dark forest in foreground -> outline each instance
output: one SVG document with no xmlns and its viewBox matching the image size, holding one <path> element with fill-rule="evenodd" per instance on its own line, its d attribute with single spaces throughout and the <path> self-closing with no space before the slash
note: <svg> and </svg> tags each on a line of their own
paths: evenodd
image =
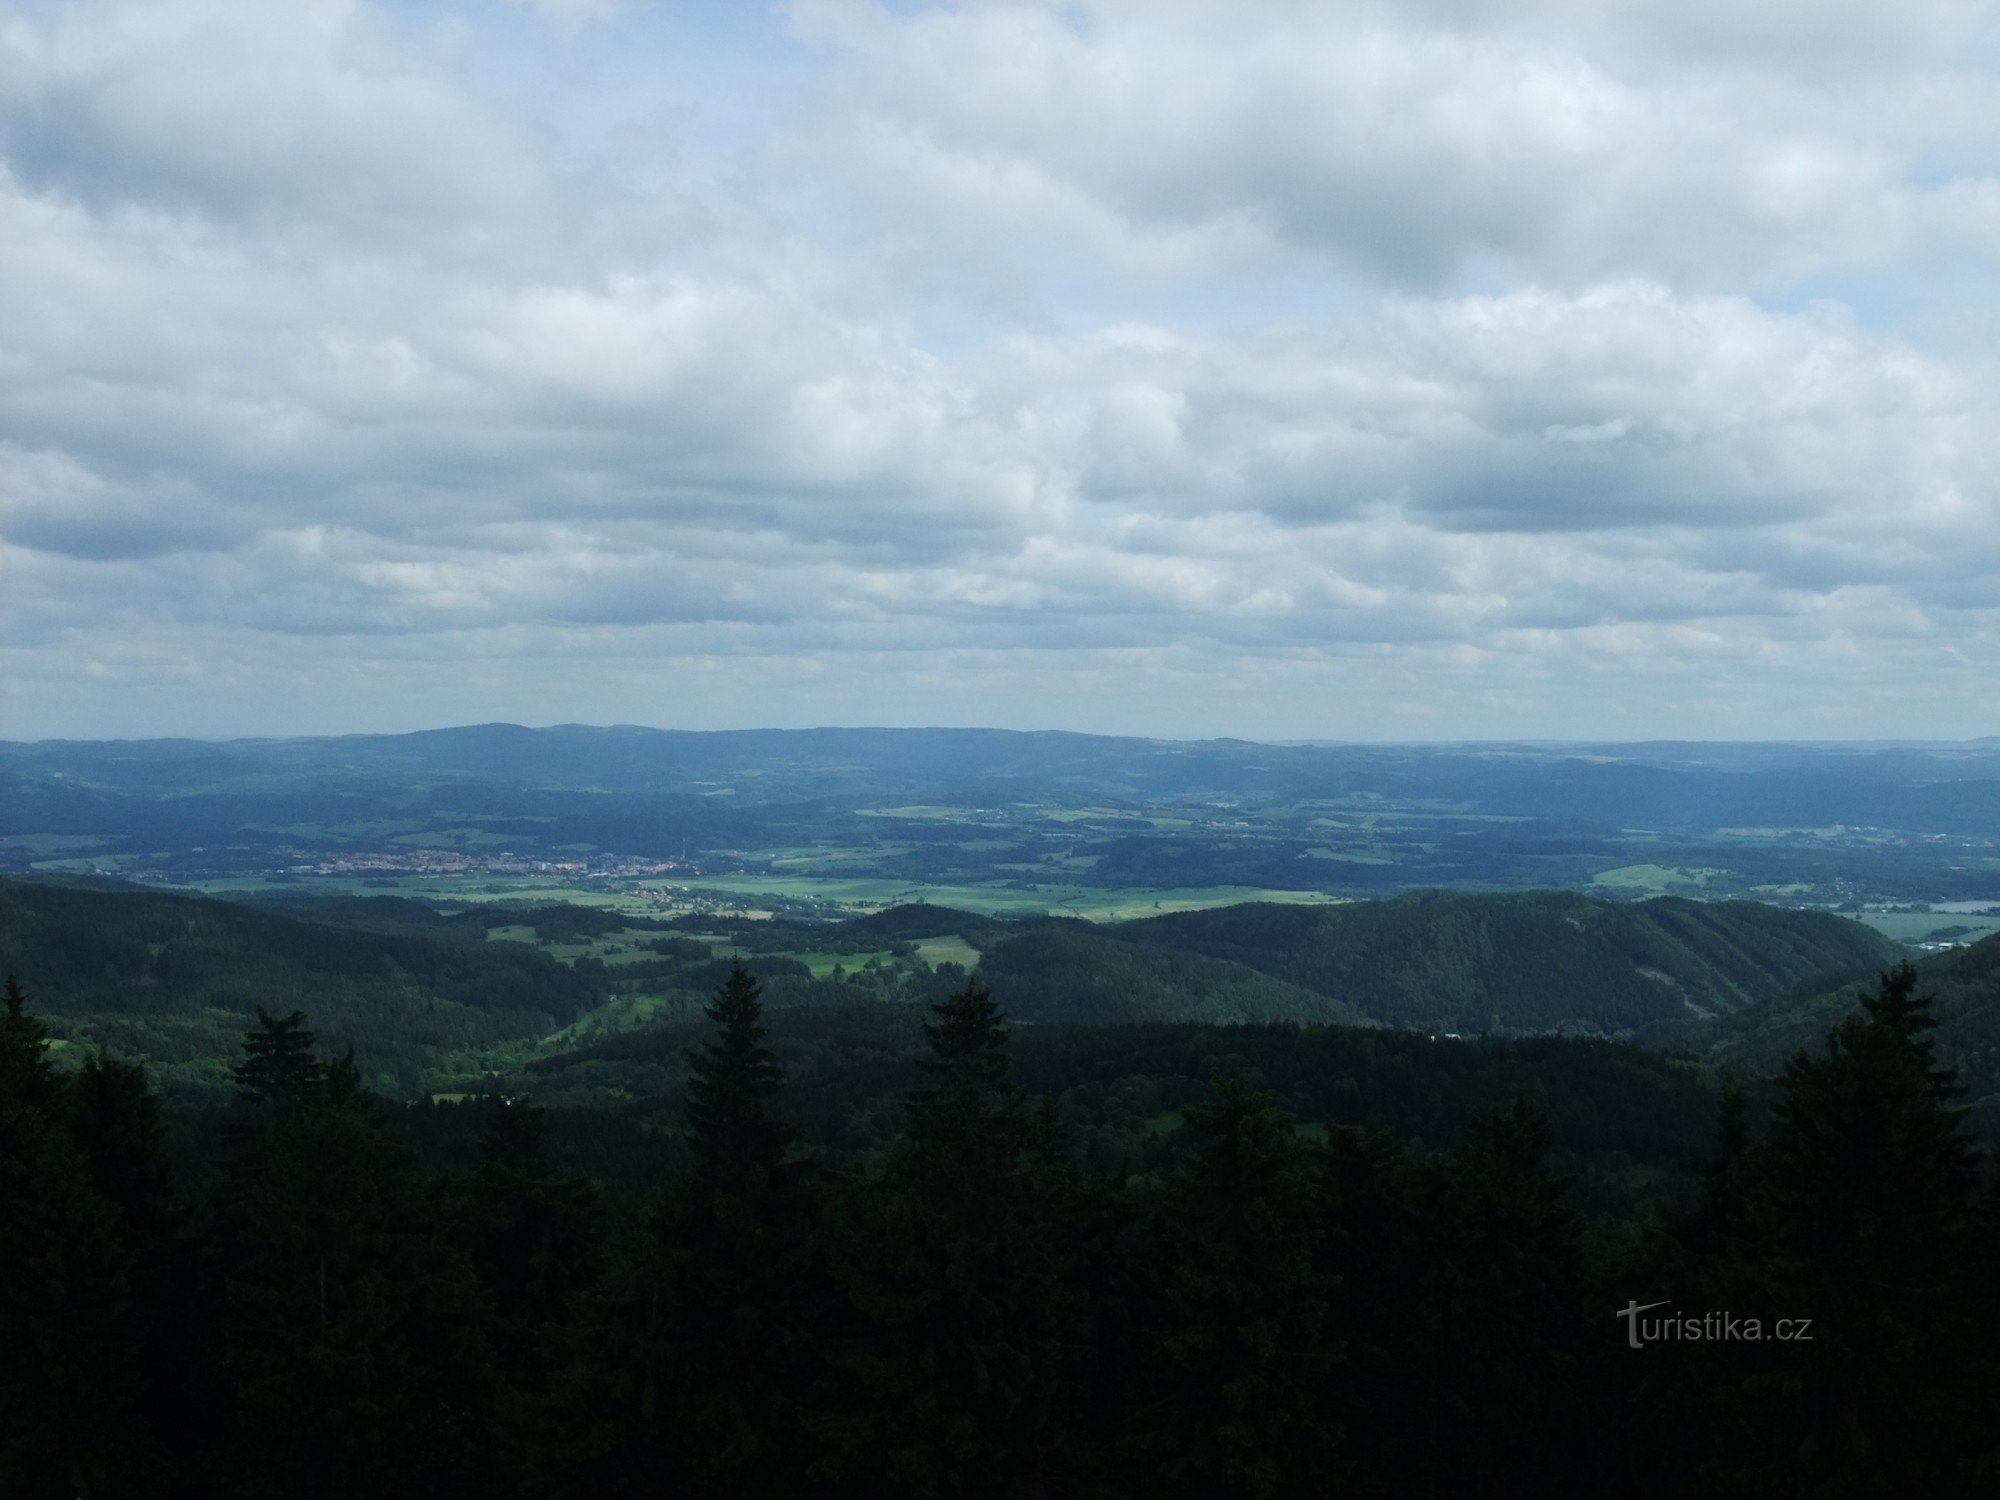
<svg viewBox="0 0 2000 1500">
<path fill-rule="evenodd" d="M 523 1099 L 460 1105 L 482 1136 L 471 1160 L 402 1144 L 397 1111 L 364 1089 L 350 1061 L 324 1059 L 300 1016 L 264 1019 L 243 1041 L 231 1105 L 170 1130 L 143 1069 L 97 1056 L 58 1072 L 25 996 L 10 985 L 0 1046 L 0 1489 L 25 1496 L 882 1495 L 1987 1495 L 2000 1483 L 2000 1309 L 1989 1272 L 2000 1253 L 2000 1199 L 1931 1053 L 1928 1005 L 1907 968 L 1892 974 L 1777 1082 L 1766 1113 L 1725 1091 L 1695 1188 L 1683 1204 L 1584 1217 L 1550 1164 L 1550 1113 L 1524 1097 L 1490 1110 L 1437 1150 L 1381 1130 L 1305 1129 L 1276 1106 L 1256 1068 L 1218 1068 L 1157 1164 L 1107 1171 L 1082 1160 L 1063 1111 L 1016 1086 L 1004 1017 L 975 981 L 930 1007 L 922 1068 L 884 1150 L 840 1159 L 805 1150 L 778 1117 L 788 1085 L 765 1041 L 756 980 L 734 970 L 714 992 L 675 1140 L 636 1134 L 620 1149 L 655 1155 L 637 1200 L 608 1195 L 555 1164 L 540 1111 Z"/>
</svg>

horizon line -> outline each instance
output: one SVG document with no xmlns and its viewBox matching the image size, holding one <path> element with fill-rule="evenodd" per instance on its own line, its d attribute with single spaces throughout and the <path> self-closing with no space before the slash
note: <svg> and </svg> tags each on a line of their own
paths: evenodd
<svg viewBox="0 0 2000 1500">
<path fill-rule="evenodd" d="M 1027 729 L 995 725 L 963 724 L 891 725 L 884 724 L 750 725 L 702 728 L 619 722 L 600 725 L 571 720 L 533 726 L 505 719 L 397 730 L 361 730 L 292 734 L 251 734 L 210 736 L 144 735 L 96 737 L 53 736 L 30 739 L 0 738 L 0 746 L 23 749 L 67 745 L 243 745 L 296 743 L 327 740 L 397 739 L 485 730 L 511 730 L 534 735 L 570 730 L 678 735 L 819 734 L 994 734 L 1030 737 L 1052 736 L 1172 744 L 1243 744 L 1282 748 L 1354 748 L 1358 749 L 1496 747 L 1775 746 L 1880 748 L 1956 746 L 1967 747 L 2000 744 L 2000 733 L 1957 738 L 1663 737 L 1466 737 L 1355 739 L 1319 736 L 1270 738 L 1231 735 L 1185 736 L 1124 733 L 1054 727 Z"/>
</svg>

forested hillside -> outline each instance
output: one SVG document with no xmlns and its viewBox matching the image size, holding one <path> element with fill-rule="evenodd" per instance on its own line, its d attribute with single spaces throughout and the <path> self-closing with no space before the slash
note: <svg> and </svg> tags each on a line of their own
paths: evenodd
<svg viewBox="0 0 2000 1500">
<path fill-rule="evenodd" d="M 2000 1136 L 2000 936 L 1923 959 L 1915 965 L 1921 989 L 1934 998 L 1939 1058 L 1959 1071 L 1973 1128 L 1982 1135 Z M 1755 1073 L 1770 1073 L 1858 1008 L 1872 975 L 1844 975 L 1839 982 L 1807 983 L 1733 1018 L 1715 1047 L 1716 1056 Z"/>
<path fill-rule="evenodd" d="M 990 942 L 980 957 L 979 972 L 1011 1014 L 1025 1021 L 1074 1024 L 1135 1021 L 1367 1023 L 1362 1013 L 1338 997 L 1307 989 L 1242 963 L 1124 941 L 1120 929 L 1101 931 L 1079 922 L 1040 923 Z"/>
<path fill-rule="evenodd" d="M 674 1044 L 682 1085 L 637 1121 L 623 1107 L 561 1110 L 562 1129 L 518 1094 L 447 1106 L 393 1107 L 317 1046 L 305 1016 L 264 1018 L 240 1040 L 224 1107 L 164 1115 L 144 1069 L 92 1054 L 79 1069 L 55 1067 L 36 1013 L 10 983 L 0 1037 L 0 1494 L 30 1496 L 352 1496 L 352 1500 L 806 1494 L 873 1500 L 1464 1495 L 1914 1494 L 1968 1500 L 1992 1493 L 2000 1312 L 1991 1281 L 2000 1205 L 1929 1054 L 1927 1009 L 1909 972 L 1886 979 L 1826 1047 L 1788 1068 L 1766 1113 L 1711 1091 L 1699 1068 L 1595 1040 L 1447 1043 L 1411 1034 L 1259 1027 L 1024 1028 L 1017 1036 L 976 980 L 921 1006 L 875 1006 L 915 1032 L 886 1062 L 859 1150 L 813 1149 L 791 1122 L 829 1116 L 825 1071 L 767 1036 L 756 979 L 734 967 Z"/>
<path fill-rule="evenodd" d="M 1602 1200 L 1630 1203 L 1701 1155 L 1714 1111 L 1718 1074 L 1704 1065 L 1600 1040 L 1550 1037 L 1446 1044 L 1421 1034 L 1336 1026 L 1141 1024 L 1018 1026 L 1012 1040 L 1014 1064 L 1025 1085 L 1058 1101 L 1084 1159 L 1110 1172 L 1154 1172 L 1171 1157 L 1182 1116 L 1218 1077 L 1251 1079 L 1300 1120 L 1392 1133 L 1438 1146 L 1451 1146 L 1473 1120 L 1525 1094 L 1546 1110 L 1560 1166 Z M 851 1001 L 767 1011 L 768 1043 L 791 1081 L 775 1109 L 808 1143 L 836 1155 L 867 1159 L 890 1145 L 900 1125 L 900 1097 L 923 1083 L 925 1005 Z M 670 1127 L 685 1102 L 689 1053 L 706 1026 L 699 1015 L 545 1054 L 512 1083 L 569 1117 L 609 1108 L 642 1125 Z M 939 985 L 931 1000 L 944 1000 L 952 987 Z"/>
<path fill-rule="evenodd" d="M 609 990 L 601 965 L 566 965 L 524 944 L 487 943 L 483 925 L 419 931 L 402 902 L 387 928 L 304 921 L 233 903 L 152 892 L 92 890 L 0 879 L 0 969 L 29 985 L 68 1042 L 102 1046 L 117 1056 L 147 1059 L 166 1084 L 186 1088 L 226 1087 L 235 1043 L 258 1009 L 310 1009 L 330 1045 L 351 1046 L 370 1085 L 406 1095 L 425 1067 L 446 1054 L 544 1033 L 602 1004 Z"/>
<path fill-rule="evenodd" d="M 1810 975 L 1890 965 L 1901 955 L 1894 945 L 1858 924 L 1828 915 L 1743 902 L 1700 903 L 1667 897 L 1634 904 L 1609 903 L 1562 892 L 1479 895 L 1427 892 L 1382 901 L 1311 907 L 1253 903 L 1139 920 L 1118 928 L 1120 937 L 1245 964 L 1342 1002 L 1384 1024 L 1464 1033 L 1541 1031 L 1581 1027 L 1616 1036 L 1677 1041 L 1702 1034 L 1697 1024 L 1757 1002 Z"/>
<path fill-rule="evenodd" d="M 134 889 L 92 889 L 0 880 L 0 962 L 35 989 L 60 1040 L 148 1060 L 170 1093 L 223 1088 L 233 1040 L 258 1009 L 310 1008 L 330 1045 L 352 1046 L 370 1084 L 394 1096 L 479 1087 L 542 1056 L 625 1048 L 627 1037 L 693 1014 L 735 956 L 748 960 L 773 1010 L 851 1010 L 857 999 L 903 1006 L 930 1000 L 974 967 L 1019 1020 L 1035 1027 L 1132 1023 L 1383 1025 L 1432 1033 L 1527 1035 L 1566 1031 L 1698 1048 L 1712 1044 L 1721 1018 L 1798 986 L 1886 966 L 1896 950 L 1865 927 L 1838 918 L 1743 903 L 1605 903 L 1560 893 L 1419 896 L 1327 907 L 1250 904 L 1111 925 L 1043 918 L 1000 921 L 933 906 L 901 906 L 838 924 L 700 916 L 653 919 L 588 906 L 479 904 L 450 915 L 411 899 L 261 893 L 251 905 Z"/>
</svg>

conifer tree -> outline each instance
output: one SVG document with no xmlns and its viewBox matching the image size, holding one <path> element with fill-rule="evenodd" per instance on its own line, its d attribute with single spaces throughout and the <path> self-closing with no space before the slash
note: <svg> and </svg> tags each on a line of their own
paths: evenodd
<svg viewBox="0 0 2000 1500">
<path fill-rule="evenodd" d="M 0 1493 L 32 1500 L 139 1493 L 161 1477 L 138 1410 L 145 1394 L 131 1286 L 132 1243 L 117 1212 L 92 1185 L 89 1165 L 68 1126 L 68 1089 L 49 1060 L 45 1031 L 27 1008 L 23 990 L 10 978 L 0 1021 Z"/>
<path fill-rule="evenodd" d="M 1326 1298 L 1314 1273 L 1307 1165 L 1288 1118 L 1240 1077 L 1220 1081 L 1186 1117 L 1194 1141 L 1167 1194 L 1161 1236 L 1172 1249 L 1155 1386 L 1134 1458 L 1158 1469 L 1152 1487 L 1169 1494 L 1271 1497 L 1330 1492 L 1341 1476 L 1338 1426 L 1326 1406 L 1340 1351 L 1325 1335 Z"/>
<path fill-rule="evenodd" d="M 0 1104 L 11 1104 L 49 1114 L 56 1108 L 62 1090 L 49 1057 L 47 1032 L 27 1008 L 27 995 L 16 977 L 10 974 L 5 981 L 4 1010 L 0 1010 Z"/>
<path fill-rule="evenodd" d="M 298 1103 L 327 1084 L 328 1070 L 316 1053 L 316 1038 L 308 1028 L 304 1014 L 296 1010 L 283 1017 L 273 1017 L 260 1006 L 256 1010 L 258 1027 L 244 1036 L 241 1047 L 245 1057 L 231 1070 L 241 1096 L 275 1105 Z"/>
<path fill-rule="evenodd" d="M 1329 1406 L 1343 1427 L 1342 1450 L 1354 1465 L 1346 1490 L 1361 1496 L 1399 1497 L 1419 1492 L 1419 1458 L 1430 1433 L 1419 1420 L 1431 1385 L 1430 1342 L 1434 1316 L 1427 1290 L 1429 1260 L 1437 1254 L 1436 1225 L 1420 1174 L 1393 1136 L 1335 1130 L 1318 1164 L 1313 1215 L 1318 1290 L 1328 1299 L 1325 1338 L 1342 1352 L 1341 1365 L 1329 1374 Z"/>
<path fill-rule="evenodd" d="M 665 1191 L 643 1232 L 628 1243 L 610 1294 L 595 1308 L 590 1337 L 589 1444 L 598 1483 L 638 1491 L 669 1489 L 691 1496 L 783 1493 L 797 1484 L 811 1460 L 806 1431 L 824 1360 L 816 1344 L 826 1291 L 815 1201 L 803 1164 L 794 1158 L 795 1134 L 768 1112 L 783 1083 L 782 1070 L 764 1040 L 760 984 L 738 960 L 705 1009 L 716 1030 L 688 1055 L 690 1077 L 684 1115 L 694 1170 Z"/>
<path fill-rule="evenodd" d="M 564 1321 L 577 1294 L 596 1279 L 602 1247 L 601 1207 L 592 1184 L 557 1172 L 546 1153 L 546 1114 L 527 1099 L 488 1100 L 478 1166 L 466 1187 L 466 1233 L 488 1297 L 504 1328 L 514 1331 L 507 1342 L 520 1354 L 538 1342 L 539 1332 Z"/>
<path fill-rule="evenodd" d="M 1795 1056 L 1786 1069 L 1765 1142 L 1755 1155 L 1750 1221 L 1735 1252 L 1718 1257 L 1707 1278 L 1708 1294 L 1765 1321 L 1811 1319 L 1810 1340 L 1733 1345 L 1718 1354 L 1721 1450 L 1707 1469 L 1709 1480 L 1725 1493 L 1880 1494 L 1892 1489 L 1937 1494 L 1964 1492 L 1964 1466 L 1988 1437 L 1980 1370 L 1986 1359 L 1967 1314 L 1986 1294 L 1974 1249 L 1975 1165 L 1950 1071 L 1938 1068 L 1928 1033 L 1936 1023 L 1906 964 L 1884 976 L 1860 1009 L 1830 1032 L 1823 1054 Z"/>
<path fill-rule="evenodd" d="M 558 1173 L 546 1153 L 544 1112 L 525 1099 L 487 1099 L 478 1166 L 457 1188 L 453 1216 L 457 1235 L 479 1280 L 479 1313 L 486 1324 L 503 1388 L 496 1395 L 498 1421 L 494 1439 L 496 1493 L 542 1499 L 559 1493 L 573 1453 L 576 1427 L 559 1399 L 569 1393 L 562 1376 L 578 1330 L 578 1312 L 604 1267 L 604 1210 L 593 1184 Z"/>
<path fill-rule="evenodd" d="M 218 1359 L 229 1384 L 231 1421 L 226 1443 L 216 1456 L 218 1491 L 241 1496 L 455 1495 L 491 1486 L 494 1365 L 471 1266 L 444 1237 L 445 1222 L 409 1151 L 390 1138 L 373 1100 L 359 1091 L 351 1061 L 326 1067 L 313 1055 L 303 1016 L 261 1017 L 259 1030 L 248 1036 L 238 1082 L 248 1096 L 277 1103 L 242 1139 L 228 1169 L 218 1213 L 222 1272 Z"/>
<path fill-rule="evenodd" d="M 851 1282 L 864 1316 L 882 1331 L 868 1375 L 876 1406 L 875 1440 L 889 1456 L 888 1483 L 918 1495 L 980 1496 L 1045 1485 L 1064 1445 L 1060 1424 L 1069 1404 L 1057 1396 L 1075 1366 L 1065 1342 L 1075 1337 L 1075 1319 L 1050 1233 L 1048 1208 L 1029 1159 L 1030 1123 L 1021 1097 L 1009 1082 L 1005 1018 L 984 985 L 974 978 L 934 1007 L 924 1030 L 931 1050 L 923 1065 L 932 1082 L 905 1100 L 906 1125 L 871 1216 L 861 1228 L 863 1262 Z"/>
<path fill-rule="evenodd" d="M 738 958 L 704 1010 L 718 1030 L 687 1055 L 690 1073 L 685 1110 L 688 1136 L 697 1160 L 696 1185 L 704 1191 L 742 1191 L 777 1174 L 794 1134 L 769 1116 L 768 1104 L 782 1087 L 783 1074 L 775 1056 L 764 1043 L 760 984 Z"/>
<path fill-rule="evenodd" d="M 1519 1098 L 1511 1105 L 1473 1122 L 1436 1176 L 1437 1250 L 1426 1294 L 1438 1316 L 1431 1350 L 1438 1384 L 1423 1413 L 1431 1429 L 1425 1445 L 1424 1490 L 1441 1494 L 1476 1492 L 1491 1496 L 1542 1496 L 1579 1450 L 1576 1438 L 1583 1416 L 1576 1377 L 1586 1311 L 1576 1302 L 1585 1280 L 1578 1227 L 1546 1162 L 1551 1138 L 1547 1118 L 1536 1105 Z"/>
<path fill-rule="evenodd" d="M 178 1196 L 160 1101 L 142 1064 L 117 1061 L 97 1053 L 71 1077 L 68 1105 L 69 1126 L 89 1183 L 116 1215 L 121 1239 L 129 1249 L 130 1279 L 142 1390 L 140 1410 L 164 1466 L 161 1494 L 199 1493 L 198 1456 L 215 1437 L 223 1401 L 213 1382 L 209 1343 L 216 1311 L 185 1208 Z"/>
</svg>

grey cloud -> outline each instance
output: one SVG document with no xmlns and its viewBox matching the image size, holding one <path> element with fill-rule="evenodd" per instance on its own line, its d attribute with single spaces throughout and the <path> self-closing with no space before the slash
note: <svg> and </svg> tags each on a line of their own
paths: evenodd
<svg viewBox="0 0 2000 1500">
<path fill-rule="evenodd" d="M 1004 5 L 912 11 L 812 3 L 796 8 L 807 35 L 841 50 L 857 70 L 846 106 L 872 123 L 831 139 L 881 172 L 869 184 L 879 210 L 913 236 L 935 231 L 963 248 L 956 220 L 984 224 L 995 255 L 1054 247 L 1133 269 L 1148 260 L 1145 244 L 1202 229 L 1261 224 L 1267 241 L 1328 256 L 1377 280 L 1434 288 L 1491 261 L 1569 283 L 1637 269 L 1681 284 L 1786 279 L 1816 267 L 1874 263 L 1955 216 L 1949 198 L 1912 176 L 1922 158 L 1947 141 L 1961 148 L 1978 179 L 2000 179 L 1992 77 L 1960 72 L 1952 45 L 1992 21 L 1946 5 L 1885 51 L 1910 70 L 1867 69 L 1862 80 L 1789 66 L 1813 51 L 1866 64 L 1879 17 L 1868 8 L 1698 7 L 1695 14 L 1529 5 L 1440 12 L 1428 24 L 1400 8 L 1377 6 L 1140 6 L 1101 2 L 1077 7 Z M 1225 258 L 1248 248 L 1241 234 L 1222 234 L 1208 248 Z"/>
<path fill-rule="evenodd" d="M 291 10 L 90 6 L 7 34 L 34 87 L 0 109 L 8 315 L 9 644 L 44 702 L 119 689 L 170 715 L 149 686 L 189 672 L 245 705 L 297 672 L 367 701 L 341 654 L 380 664 L 378 691 L 439 712 L 479 691 L 566 702 L 568 718 L 643 718 L 613 700 L 658 655 L 686 685 L 737 672 L 811 705 L 907 670 L 938 674 L 937 699 L 980 719 L 968 661 L 1033 715 L 1030 660 L 1137 714 L 1123 670 L 1177 704 L 1198 683 L 1257 733 L 1251 681 L 1294 701 L 1335 678 L 1412 726 L 1422 674 L 1487 674 L 1488 730 L 1519 732 L 1503 688 L 1594 713 L 1568 686 L 1597 673 L 1684 687 L 1697 660 L 1739 687 L 1783 670 L 1829 682 L 1862 647 L 1937 682 L 1945 652 L 1991 659 L 2000 532 L 2000 386 L 1973 354 L 1938 355 L 1835 309 L 1778 310 L 1729 283 L 1788 263 L 1877 253 L 1847 220 L 1893 200 L 1921 220 L 1925 191 L 1900 181 L 1903 124 L 1826 152 L 1833 60 L 1784 71 L 1755 30 L 1647 39 L 1678 24 L 1663 8 L 1567 54 L 1548 39 L 1561 6 L 1513 8 L 1416 34 L 1389 9 L 1363 13 L 1349 99 L 1309 76 L 1329 34 L 1317 8 L 1107 7 L 1094 31 L 1051 9 L 879 13 L 857 47 L 895 87 L 844 115 L 838 78 L 817 156 L 792 137 L 773 170 L 826 166 L 813 207 L 783 207 L 783 177 L 639 197 L 563 176 L 535 125 L 506 117 L 357 6 L 277 51 L 282 99 L 189 40 L 241 13 L 252 37 L 302 24 Z M 978 309 L 992 335 L 926 348 L 924 301 L 1013 256 L 1064 273 L 1087 260 L 1187 294 L 1143 318 L 1072 296 L 1058 309 Z M 949 99 L 908 70 L 977 27 L 1001 27 L 1026 75 L 978 71 Z M 1703 162 L 1704 135 L 1621 159 L 1618 133 L 1671 126 L 1698 92 L 1756 139 Z M 836 151 L 895 137 L 905 164 L 968 171 L 953 198 Z M 1233 302 L 1243 267 L 1277 266 L 1327 295 L 1275 306 Z M 1942 65 L 1919 46 L 1865 79 L 1870 98 L 1906 102 Z M 262 143 L 203 126 L 199 89 L 246 102 Z M 1445 289 L 1456 268 L 1492 256 L 1489 293 Z M 1298 269 L 1322 254 L 1359 272 L 1325 284 Z M 1722 55 L 1742 60 L 1748 79 L 1694 77 Z M 1751 190 L 1797 176 L 1789 206 Z"/>
<path fill-rule="evenodd" d="M 0 511 L 0 537 L 19 547 L 97 561 L 126 561 L 151 558 L 182 550 L 226 550 L 246 542 L 255 532 L 239 513 L 213 502 L 189 481 L 145 474 L 122 482 L 93 472 L 66 454 L 28 451 L 0 442 L 0 471 L 8 492 L 7 504 Z"/>
<path fill-rule="evenodd" d="M 243 5 L 136 4 L 90 0 L 42 23 L 20 19 L 0 39 L 10 83 L 0 102 L 0 141 L 14 170 L 32 187 L 105 207 L 145 204 L 231 219 L 329 221 L 394 239 L 422 225 L 434 231 L 472 211 L 523 209 L 542 191 L 527 142 L 512 124 L 476 107 L 459 89 L 399 64 L 365 11 Z"/>
</svg>

